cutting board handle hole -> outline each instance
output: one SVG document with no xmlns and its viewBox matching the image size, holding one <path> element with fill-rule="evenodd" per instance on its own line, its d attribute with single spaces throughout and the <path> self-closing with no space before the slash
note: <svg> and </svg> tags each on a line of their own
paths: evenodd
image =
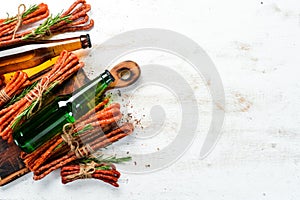
<svg viewBox="0 0 300 200">
<path fill-rule="evenodd" d="M 122 67 L 119 71 L 118 69 L 118 74 L 119 78 L 125 81 L 129 80 L 131 78 L 132 74 L 130 70 L 131 69 L 129 69 L 125 67 L 123 69 Z"/>
</svg>

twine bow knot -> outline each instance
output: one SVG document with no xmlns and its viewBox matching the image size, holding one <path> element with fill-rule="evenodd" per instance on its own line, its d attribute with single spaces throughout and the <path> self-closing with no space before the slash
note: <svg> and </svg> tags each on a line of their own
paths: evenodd
<svg viewBox="0 0 300 200">
<path fill-rule="evenodd" d="M 74 127 L 72 123 L 66 123 L 63 127 L 63 133 L 61 136 L 63 140 L 67 143 L 70 148 L 70 151 L 73 151 L 75 154 L 77 158 L 81 158 L 85 157 L 89 155 L 93 152 L 93 149 L 88 144 L 84 145 L 80 148 L 80 146 L 79 142 L 74 139 L 73 135 Z"/>
<path fill-rule="evenodd" d="M 34 110 L 37 104 L 38 106 L 36 111 L 40 110 L 40 109 L 42 105 L 42 99 L 44 91 L 45 91 L 50 83 L 50 77 L 48 76 L 45 77 L 44 76 L 36 86 L 34 90 L 25 96 L 25 97 L 28 102 L 32 102 L 36 99 L 35 104 L 29 111 L 28 116 L 32 116 L 30 115 L 34 114 Z"/>
<path fill-rule="evenodd" d="M 96 171 L 96 164 L 98 163 L 92 162 L 90 163 L 82 164 L 78 165 L 80 166 L 79 172 L 74 174 L 69 175 L 65 178 L 69 179 L 73 179 L 78 177 L 81 178 L 92 178 L 92 174 Z"/>
<path fill-rule="evenodd" d="M 72 135 L 73 133 L 74 127 L 72 123 L 68 123 L 63 126 L 63 134 L 61 136 L 65 143 L 66 142 L 70 148 L 71 151 L 75 151 L 78 147 L 79 145 L 78 141 L 75 141 Z"/>
</svg>

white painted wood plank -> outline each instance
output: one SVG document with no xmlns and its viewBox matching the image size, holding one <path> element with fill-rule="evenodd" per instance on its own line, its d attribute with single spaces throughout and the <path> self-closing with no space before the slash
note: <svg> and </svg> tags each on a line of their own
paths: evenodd
<svg viewBox="0 0 300 200">
<path fill-rule="evenodd" d="M 90 33 L 95 47 L 108 39 L 125 31 L 141 28 L 161 28 L 176 31 L 192 39 L 203 47 L 216 65 L 224 85 L 226 97 L 226 118 L 221 138 L 213 152 L 203 160 L 199 160 L 199 152 L 208 128 L 211 105 L 205 84 L 197 75 L 188 80 L 197 93 L 200 114 L 204 122 L 198 128 L 197 137 L 188 151 L 174 165 L 159 171 L 143 175 L 123 174 L 120 188 L 116 189 L 96 181 L 82 181 L 66 186 L 60 184 L 59 171 L 38 182 L 33 181 L 30 174 L 5 187 L 0 189 L 0 198 L 7 199 L 94 199 L 98 198 L 117 199 L 257 199 L 299 199 L 300 174 L 299 170 L 300 152 L 299 118 L 300 106 L 299 68 L 300 58 L 300 1 L 292 0 L 247 1 L 229 0 L 225 1 L 207 0 L 200 1 L 192 0 L 187 1 L 171 0 L 160 1 L 152 0 L 143 2 L 134 0 L 111 0 L 109 1 L 89 1 L 92 5 L 92 16 L 97 22 L 95 27 Z M 163 100 L 173 107 L 172 112 L 177 113 L 177 102 L 162 91 L 157 94 L 144 92 L 136 96 L 136 101 L 145 102 L 149 97 L 153 98 L 157 95 L 162 95 Z M 134 57 L 138 63 L 172 63 L 172 59 L 152 56 Z M 5 17 L 6 10 L 13 14 L 20 1 L 12 0 L 0 7 L 0 16 Z M 67 7 L 73 1 L 46 1 L 53 13 Z M 96 66 L 87 66 L 87 70 L 99 72 L 103 69 Z M 185 71 L 185 64 L 179 62 L 176 69 L 180 72 Z M 21 3 L 31 4 L 38 1 L 26 1 Z M 167 142 L 169 137 L 161 137 Z"/>
</svg>

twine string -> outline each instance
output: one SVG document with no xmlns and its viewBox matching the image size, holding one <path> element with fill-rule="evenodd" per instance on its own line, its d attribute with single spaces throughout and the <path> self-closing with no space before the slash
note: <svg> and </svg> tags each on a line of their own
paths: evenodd
<svg viewBox="0 0 300 200">
<path fill-rule="evenodd" d="M 73 124 L 71 123 L 66 123 L 63 127 L 63 134 L 61 136 L 64 141 L 65 142 L 66 142 L 68 146 L 69 146 L 71 151 L 75 151 L 78 147 L 79 145 L 78 141 L 75 141 L 72 135 L 74 128 Z"/>
<path fill-rule="evenodd" d="M 11 98 L 10 95 L 9 97 L 3 88 L 1 91 L 0 89 L 0 101 L 2 101 L 4 103 L 8 102 Z"/>
<path fill-rule="evenodd" d="M 64 59 L 58 68 L 54 73 L 48 73 L 48 75 L 42 78 L 41 79 L 35 88 L 27 95 L 25 97 L 26 100 L 31 103 L 36 100 L 38 103 L 29 110 L 28 116 L 32 116 L 30 115 L 34 114 L 34 110 L 36 106 L 37 105 L 38 105 L 38 109 L 35 111 L 37 111 L 41 108 L 42 104 L 42 99 L 44 91 L 46 91 L 47 90 L 50 83 L 51 83 L 50 80 L 56 75 L 57 75 L 64 65 L 66 61 Z"/>
<path fill-rule="evenodd" d="M 56 71 L 52 73 L 48 73 L 48 75 L 42 78 L 41 79 L 35 88 L 29 93 L 25 96 L 25 99 L 29 102 L 31 103 L 36 100 L 39 102 L 36 105 L 38 104 L 38 108 L 37 111 L 41 108 L 42 104 L 42 99 L 44 91 L 47 90 L 48 87 L 50 83 L 50 80 L 59 73 L 59 72 L 65 64 L 66 60 L 63 60 L 62 62 Z M 34 115 L 33 111 L 35 108 L 35 106 L 33 106 L 30 110 L 28 116 L 31 116 L 33 113 Z"/>
<path fill-rule="evenodd" d="M 83 145 L 80 149 L 80 143 L 74 139 L 73 135 L 74 127 L 72 123 L 66 123 L 63 127 L 63 134 L 61 134 L 62 139 L 65 141 L 70 148 L 70 151 L 74 152 L 76 157 L 80 159 L 81 158 L 85 157 L 89 155 L 93 152 L 93 150 L 90 146 L 89 144 Z"/>
<path fill-rule="evenodd" d="M 78 165 L 80 166 L 79 172 L 77 173 L 66 176 L 67 179 L 74 179 L 78 177 L 79 178 L 92 178 L 92 174 L 96 171 L 96 164 L 98 163 L 92 162 L 90 163 L 82 164 Z"/>
<path fill-rule="evenodd" d="M 15 37 L 17 30 L 21 27 L 22 21 L 22 16 L 26 10 L 26 6 L 24 4 L 20 4 L 18 7 L 18 13 L 16 17 L 17 21 L 15 28 L 13 33 L 12 40 L 16 38 Z M 23 7 L 23 9 L 21 12 L 21 7 Z"/>
<path fill-rule="evenodd" d="M 37 104 L 38 106 L 36 112 L 41 109 L 42 103 L 42 99 L 44 91 L 47 89 L 50 82 L 50 77 L 48 76 L 44 77 L 43 77 L 34 89 L 28 94 L 25 97 L 26 100 L 31 103 L 34 101 L 38 102 L 29 110 L 28 115 L 28 116 L 32 116 L 30 115 L 34 114 L 34 110 Z"/>
</svg>

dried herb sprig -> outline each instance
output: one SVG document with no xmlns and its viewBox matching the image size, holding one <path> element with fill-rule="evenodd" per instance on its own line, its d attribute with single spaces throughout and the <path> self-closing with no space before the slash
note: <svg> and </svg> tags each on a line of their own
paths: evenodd
<svg viewBox="0 0 300 200">
<path fill-rule="evenodd" d="M 106 157 L 102 154 L 103 155 L 99 155 L 95 157 L 90 157 L 83 160 L 80 160 L 81 163 L 88 163 L 92 162 L 92 161 L 100 164 L 103 163 L 111 163 L 118 164 L 130 161 L 133 158 L 129 156 L 125 157 L 108 156 Z"/>
<path fill-rule="evenodd" d="M 39 26 L 30 33 L 22 37 L 22 40 L 25 40 L 31 38 L 35 38 L 42 37 L 48 34 L 51 34 L 50 28 L 58 23 L 62 21 L 64 21 L 68 23 L 70 23 L 73 21 L 69 20 L 70 15 L 68 15 L 61 17 L 61 13 L 60 13 L 53 17 L 52 15 L 51 15 Z"/>
<path fill-rule="evenodd" d="M 71 135 L 74 137 L 75 137 L 83 133 L 85 133 L 85 132 L 93 129 L 93 126 L 90 124 L 86 124 L 88 125 L 85 125 L 83 129 Z M 54 152 L 55 151 L 62 147 L 65 143 L 65 141 L 62 142 L 54 148 Z"/>
<path fill-rule="evenodd" d="M 24 89 L 21 93 L 21 94 L 13 96 L 11 100 L 6 104 L 4 108 L 8 107 L 21 99 L 27 95 L 25 94 L 27 94 L 36 86 L 37 82 L 37 81 L 35 82 L 29 86 Z"/>
<path fill-rule="evenodd" d="M 32 13 L 38 9 L 38 5 L 34 4 L 35 5 L 31 5 L 22 15 L 22 18 L 24 18 L 28 15 Z M 17 19 L 16 15 L 15 17 L 9 17 L 9 15 L 7 12 L 7 17 L 8 15 L 7 19 L 2 23 L 4 24 L 8 24 L 17 20 Z"/>
<path fill-rule="evenodd" d="M 128 156 L 129 157 L 120 157 L 112 156 L 104 157 L 103 153 L 102 155 L 94 157 L 90 157 L 79 160 L 79 163 L 84 164 L 88 164 L 94 162 L 98 164 L 105 164 L 100 166 L 99 166 L 94 169 L 98 170 L 112 170 L 112 165 L 106 165 L 109 164 L 118 164 L 130 161 L 132 158 Z"/>
<path fill-rule="evenodd" d="M 38 109 L 37 106 L 38 106 L 40 102 L 36 99 L 22 112 L 16 117 L 14 122 L 11 127 L 13 129 L 20 123 L 23 118 L 27 119 L 29 118 L 31 113 L 33 113 L 33 111 Z M 59 84 L 59 81 L 56 81 L 52 83 L 47 90 L 45 90 L 42 96 L 42 98 L 46 96 L 55 86 Z M 26 93 L 23 97 L 30 91 L 35 87 L 30 87 L 23 93 Z M 36 85 L 35 83 L 34 85 Z"/>
</svg>

